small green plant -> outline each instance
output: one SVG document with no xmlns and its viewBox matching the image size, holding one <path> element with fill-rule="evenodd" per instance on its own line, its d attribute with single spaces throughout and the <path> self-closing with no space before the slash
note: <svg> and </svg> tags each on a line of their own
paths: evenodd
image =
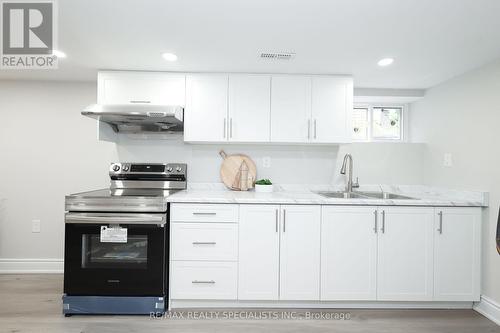
<svg viewBox="0 0 500 333">
<path fill-rule="evenodd" d="M 259 180 L 258 180 L 254 183 L 257 185 L 272 185 L 272 182 L 268 179 L 261 179 Z"/>
</svg>

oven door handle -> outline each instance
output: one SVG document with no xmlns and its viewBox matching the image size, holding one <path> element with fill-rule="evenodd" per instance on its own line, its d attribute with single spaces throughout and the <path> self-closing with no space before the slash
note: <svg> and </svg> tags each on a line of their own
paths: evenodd
<svg viewBox="0 0 500 333">
<path fill-rule="evenodd" d="M 127 216 L 97 215 L 87 215 L 83 214 L 67 213 L 65 216 L 65 223 L 81 223 L 104 224 L 108 223 L 113 224 L 125 223 L 130 224 L 164 224 L 165 220 L 164 216 L 141 214 L 137 214 L 137 216 Z"/>
</svg>

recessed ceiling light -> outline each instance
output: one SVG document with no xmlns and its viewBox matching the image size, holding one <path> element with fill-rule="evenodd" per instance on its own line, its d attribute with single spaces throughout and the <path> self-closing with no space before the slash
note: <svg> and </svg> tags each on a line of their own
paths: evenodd
<svg viewBox="0 0 500 333">
<path fill-rule="evenodd" d="M 56 56 L 58 58 L 66 58 L 67 56 L 64 52 L 56 50 L 53 50 L 52 53 L 52 55 Z"/>
<path fill-rule="evenodd" d="M 379 60 L 377 64 L 379 64 L 377 65 L 383 67 L 391 65 L 394 61 L 394 59 L 392 58 L 384 58 L 380 60 Z"/>
<path fill-rule="evenodd" d="M 162 56 L 166 61 L 170 61 L 172 62 L 177 60 L 178 59 L 177 55 L 176 55 L 172 53 L 163 53 Z"/>
</svg>

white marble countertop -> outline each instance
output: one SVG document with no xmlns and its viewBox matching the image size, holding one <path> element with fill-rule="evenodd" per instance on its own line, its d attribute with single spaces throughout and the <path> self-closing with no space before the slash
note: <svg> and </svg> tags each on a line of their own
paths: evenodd
<svg viewBox="0 0 500 333">
<path fill-rule="evenodd" d="M 225 188 L 222 184 L 195 183 L 189 184 L 187 190 L 180 191 L 166 198 L 168 202 L 179 203 L 208 203 L 267 204 L 306 204 L 329 205 L 373 205 L 380 206 L 384 205 L 393 206 L 431 206 L 488 207 L 488 192 L 452 190 L 425 186 L 401 186 L 373 185 L 363 186 L 356 191 L 369 191 L 386 192 L 408 196 L 416 199 L 366 199 L 352 198 L 348 199 L 338 198 L 326 198 L 314 192 L 319 191 L 338 191 L 343 190 L 343 186 L 313 185 L 274 185 L 274 193 L 257 193 L 253 190 L 249 191 L 232 191 Z"/>
</svg>

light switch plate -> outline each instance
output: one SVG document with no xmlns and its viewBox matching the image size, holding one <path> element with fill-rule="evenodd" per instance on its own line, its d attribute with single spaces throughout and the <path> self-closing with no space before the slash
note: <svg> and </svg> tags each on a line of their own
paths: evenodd
<svg viewBox="0 0 500 333">
<path fill-rule="evenodd" d="M 263 168 L 270 168 L 271 166 L 271 157 L 264 157 L 263 160 Z"/>
<path fill-rule="evenodd" d="M 452 167 L 453 165 L 453 157 L 451 153 L 445 153 L 443 159 L 443 166 L 446 167 Z"/>
<path fill-rule="evenodd" d="M 40 233 L 41 229 L 41 221 L 36 219 L 34 220 L 32 220 L 32 233 Z"/>
</svg>

